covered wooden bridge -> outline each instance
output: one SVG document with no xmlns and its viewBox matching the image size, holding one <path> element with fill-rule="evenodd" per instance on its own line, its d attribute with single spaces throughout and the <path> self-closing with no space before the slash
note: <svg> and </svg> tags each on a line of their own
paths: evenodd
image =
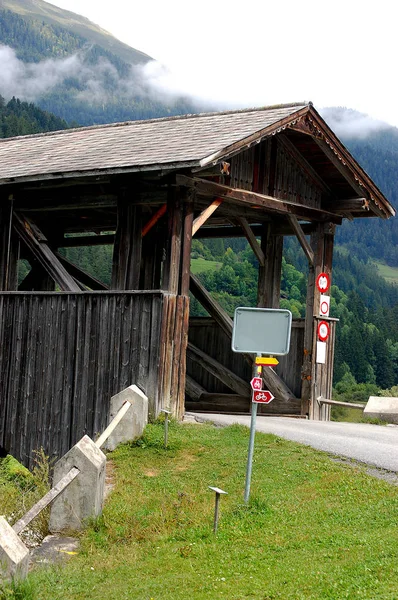
<svg viewBox="0 0 398 600">
<path fill-rule="evenodd" d="M 264 369 L 264 380 L 277 399 L 263 412 L 302 415 L 315 419 L 328 418 L 327 407 L 320 405 L 316 398 L 331 395 L 335 322 L 331 318 L 326 364 L 315 363 L 316 331 L 319 318 L 319 293 L 313 282 L 321 271 L 331 274 L 334 232 L 344 218 L 391 217 L 395 210 L 343 146 L 310 103 L 115 124 L 0 140 L 0 444 L 28 464 L 33 449 L 42 447 L 51 454 L 61 455 L 85 432 L 92 436 L 107 424 L 110 396 L 135 382 L 148 394 L 152 417 L 164 406 L 169 406 L 177 418 L 183 415 L 185 402 L 189 409 L 248 412 L 251 357 L 233 354 L 230 348 L 232 321 L 190 272 L 191 236 L 204 238 L 246 236 L 259 262 L 258 297 L 259 307 L 279 307 L 283 236 L 296 235 L 309 263 L 306 319 L 294 321 L 290 354 L 281 361 L 276 370 Z M 110 288 L 65 259 L 58 251 L 63 247 L 113 244 L 112 282 Z M 189 290 L 208 311 L 208 318 L 189 320 Z M 32 269 L 18 286 L 18 260 L 27 259 Z"/>
</svg>

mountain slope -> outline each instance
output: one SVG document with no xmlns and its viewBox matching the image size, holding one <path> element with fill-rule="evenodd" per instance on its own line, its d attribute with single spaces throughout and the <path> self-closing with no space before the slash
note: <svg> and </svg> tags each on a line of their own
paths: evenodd
<svg viewBox="0 0 398 600">
<path fill-rule="evenodd" d="M 398 129 L 383 123 L 374 120 L 356 111 L 343 108 L 329 108 L 322 111 L 322 115 L 346 146 L 351 153 L 378 186 L 395 208 L 398 209 Z M 387 221 L 379 219 L 365 219 L 352 222 L 344 221 L 342 227 L 338 228 L 337 237 L 337 242 L 345 246 L 357 256 L 363 259 L 376 258 L 381 260 L 392 266 L 398 266 L 398 218 L 392 218 Z"/>
<path fill-rule="evenodd" d="M 66 10 L 57 7 L 42 0 L 0 0 L 0 9 L 8 10 L 19 15 L 25 19 L 43 22 L 54 27 L 61 27 L 75 35 L 79 35 L 91 44 L 96 44 L 108 51 L 114 54 L 124 61 L 130 64 L 140 64 L 148 62 L 151 58 L 147 55 L 121 42 L 109 33 L 82 16 Z"/>
</svg>

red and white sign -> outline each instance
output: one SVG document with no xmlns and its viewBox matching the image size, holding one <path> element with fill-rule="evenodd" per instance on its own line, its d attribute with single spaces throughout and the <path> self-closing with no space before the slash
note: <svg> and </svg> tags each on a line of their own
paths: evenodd
<svg viewBox="0 0 398 600">
<path fill-rule="evenodd" d="M 325 295 L 321 294 L 320 299 L 320 316 L 327 317 L 329 316 L 330 306 L 330 297 Z"/>
<path fill-rule="evenodd" d="M 328 339 L 330 331 L 330 328 L 328 323 L 324 321 L 321 321 L 318 325 L 318 331 L 317 329 L 318 337 L 319 339 L 324 342 Z"/>
<path fill-rule="evenodd" d="M 316 285 L 318 290 L 322 293 L 326 292 L 329 289 L 330 285 L 330 277 L 327 273 L 321 272 L 318 276 L 316 280 Z"/>
<path fill-rule="evenodd" d="M 262 390 L 262 384 L 263 386 L 262 378 L 260 377 L 255 377 L 251 380 L 250 384 L 253 390 Z"/>
<path fill-rule="evenodd" d="M 255 403 L 269 404 L 274 398 L 274 397 L 270 391 L 266 390 L 262 390 L 260 391 L 253 391 L 252 401 Z"/>
</svg>

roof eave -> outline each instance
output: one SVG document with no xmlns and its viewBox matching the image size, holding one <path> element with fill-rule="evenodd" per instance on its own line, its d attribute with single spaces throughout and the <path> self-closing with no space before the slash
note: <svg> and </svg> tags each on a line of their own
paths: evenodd
<svg viewBox="0 0 398 600">
<path fill-rule="evenodd" d="M 253 145 L 261 142 L 265 137 L 276 134 L 294 123 L 308 112 L 310 105 L 306 105 L 283 119 L 256 132 L 214 153 L 203 158 L 200 162 L 200 168 L 203 168 L 211 164 L 216 164 L 222 160 L 230 158 L 235 154 L 239 153 L 243 149 L 248 148 Z"/>
<path fill-rule="evenodd" d="M 396 215 L 396 211 L 381 191 L 352 155 L 349 151 L 333 132 L 321 116 L 311 104 L 308 113 L 310 114 L 317 128 L 322 135 L 332 151 L 337 155 L 340 160 L 342 158 L 350 173 L 355 182 L 365 189 L 368 193 L 378 212 L 384 213 L 384 218 L 389 218 Z"/>
</svg>

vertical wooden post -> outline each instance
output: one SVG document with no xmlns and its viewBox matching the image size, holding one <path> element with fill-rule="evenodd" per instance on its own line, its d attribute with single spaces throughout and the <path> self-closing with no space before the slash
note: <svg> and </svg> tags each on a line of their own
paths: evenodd
<svg viewBox="0 0 398 600">
<path fill-rule="evenodd" d="M 141 232 L 142 228 L 141 211 L 141 206 L 130 203 L 125 197 L 118 200 L 118 220 L 113 257 L 112 279 L 111 288 L 115 290 L 132 290 L 139 289 L 141 262 L 142 240 Z"/>
<path fill-rule="evenodd" d="M 182 296 L 189 296 L 190 274 L 191 251 L 192 241 L 192 229 L 194 213 L 193 211 L 194 205 L 194 196 L 190 190 L 185 192 L 187 195 L 184 207 L 184 219 L 183 236 L 182 249 L 181 272 L 181 281 L 180 292 Z"/>
<path fill-rule="evenodd" d="M 170 185 L 168 192 L 167 205 L 167 226 L 166 255 L 163 270 L 162 285 L 162 289 L 174 294 L 178 294 L 179 288 L 180 268 L 181 246 L 182 224 L 182 210 L 180 194 L 180 189 Z"/>
<path fill-rule="evenodd" d="M 265 255 L 265 263 L 264 267 L 259 266 L 257 303 L 257 307 L 279 308 L 280 300 L 281 276 L 283 245 L 283 235 L 272 235 L 272 224 L 263 225 L 263 232 L 261 238 L 261 247 Z"/>
<path fill-rule="evenodd" d="M 9 197 L 8 201 L 4 200 L 0 206 L 0 289 L 3 291 L 12 291 L 17 289 L 18 271 L 19 245 L 19 239 L 12 227 L 13 213 L 13 199 Z"/>
<path fill-rule="evenodd" d="M 320 408 L 316 399 L 316 321 L 315 317 L 318 316 L 319 311 L 320 293 L 315 284 L 317 278 L 324 268 L 325 254 L 325 225 L 322 223 L 318 223 L 316 228 L 311 235 L 310 244 L 314 252 L 314 266 L 310 265 L 307 286 L 307 294 L 304 339 L 304 354 L 302 368 L 302 390 L 301 394 L 302 402 L 302 414 L 308 415 L 310 419 L 320 419 Z"/>
<path fill-rule="evenodd" d="M 334 353 L 336 323 L 330 321 L 330 335 L 327 341 L 326 363 L 322 365 L 320 364 L 315 364 L 316 373 L 315 384 L 315 398 L 322 396 L 326 398 L 332 398 L 333 371 Z M 324 225 L 324 259 L 322 271 L 328 274 L 332 283 L 332 265 L 333 259 L 334 237 L 336 226 L 331 223 Z M 322 420 L 330 420 L 331 406 L 325 404 L 320 406 L 319 418 Z"/>
</svg>

